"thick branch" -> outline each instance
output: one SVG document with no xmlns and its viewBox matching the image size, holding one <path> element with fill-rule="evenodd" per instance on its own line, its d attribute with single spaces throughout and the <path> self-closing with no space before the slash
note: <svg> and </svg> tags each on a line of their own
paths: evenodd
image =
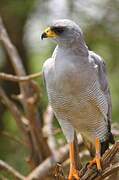
<svg viewBox="0 0 119 180">
<path fill-rule="evenodd" d="M 119 142 L 117 142 L 111 149 L 106 151 L 102 158 L 102 165 L 103 169 L 102 176 L 104 173 L 104 176 L 109 175 L 111 175 L 113 171 L 109 171 L 110 170 L 105 168 L 109 168 L 111 163 L 113 162 L 114 158 L 115 158 L 117 153 L 119 153 Z M 100 179 L 100 174 L 99 176 L 96 166 L 97 165 L 93 165 L 91 169 L 89 168 L 84 167 L 81 171 L 82 175 L 81 180 L 92 180 L 94 177 L 96 180 Z M 114 170 L 118 170 L 118 167 L 116 166 L 117 167 L 116 169 L 114 165 Z M 108 171 L 108 172 L 107 174 L 106 171 Z"/>
<path fill-rule="evenodd" d="M 22 175 L 16 170 L 12 167 L 6 163 L 4 161 L 0 160 L 0 170 L 4 170 L 8 172 L 10 174 L 15 178 L 19 180 L 25 180 L 25 177 Z"/>
<path fill-rule="evenodd" d="M 119 171 L 119 162 L 114 164 L 108 168 L 102 173 L 101 177 L 97 177 L 96 180 L 101 180 L 111 175 L 112 174 L 113 174 Z"/>
</svg>

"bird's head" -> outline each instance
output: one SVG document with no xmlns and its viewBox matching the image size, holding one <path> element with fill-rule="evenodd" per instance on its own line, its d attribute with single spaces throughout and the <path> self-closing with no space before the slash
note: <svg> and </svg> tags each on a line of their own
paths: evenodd
<svg viewBox="0 0 119 180">
<path fill-rule="evenodd" d="M 66 44 L 69 43 L 69 44 L 78 39 L 76 38 L 79 38 L 79 40 L 82 36 L 82 32 L 79 26 L 74 22 L 70 20 L 66 19 L 60 19 L 62 20 L 58 20 L 54 22 L 47 28 L 45 30 L 41 36 L 41 39 L 48 38 L 50 38 L 55 41 L 59 44 L 61 43 L 64 44 L 62 43 Z"/>
</svg>

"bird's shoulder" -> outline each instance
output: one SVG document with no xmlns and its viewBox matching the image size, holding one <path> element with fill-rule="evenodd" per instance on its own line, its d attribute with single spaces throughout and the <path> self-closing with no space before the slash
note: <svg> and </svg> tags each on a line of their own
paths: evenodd
<svg viewBox="0 0 119 180">
<path fill-rule="evenodd" d="M 101 90 L 105 93 L 107 92 L 109 87 L 108 86 L 108 82 L 106 70 L 106 64 L 102 58 L 100 57 L 102 56 L 100 56 L 94 52 L 93 51 L 89 51 L 89 58 L 93 65 L 96 70 L 98 78 L 98 82 L 99 80 Z"/>
<path fill-rule="evenodd" d="M 105 72 L 105 63 L 103 59 L 100 57 L 102 56 L 100 56 L 94 52 L 93 51 L 89 51 L 89 61 L 92 62 L 96 69 L 97 67 L 97 69 L 102 68 Z"/>
</svg>

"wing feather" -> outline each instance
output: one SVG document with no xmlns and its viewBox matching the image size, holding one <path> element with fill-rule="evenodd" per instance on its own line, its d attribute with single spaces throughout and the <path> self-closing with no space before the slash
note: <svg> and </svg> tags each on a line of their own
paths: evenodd
<svg viewBox="0 0 119 180">
<path fill-rule="evenodd" d="M 91 51 L 90 52 L 91 59 L 93 59 L 94 65 L 97 69 L 98 78 L 99 78 L 100 87 L 105 96 L 107 100 L 108 106 L 107 118 L 108 124 L 109 132 L 111 131 L 111 127 L 112 115 L 112 107 L 111 98 L 109 86 L 107 76 L 106 69 L 106 65 L 105 63 L 100 56 L 95 53 Z"/>
</svg>

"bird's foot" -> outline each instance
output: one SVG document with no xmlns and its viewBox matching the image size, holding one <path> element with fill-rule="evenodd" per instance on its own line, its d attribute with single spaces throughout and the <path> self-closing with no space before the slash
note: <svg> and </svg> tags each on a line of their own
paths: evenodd
<svg viewBox="0 0 119 180">
<path fill-rule="evenodd" d="M 70 169 L 69 177 L 68 175 L 68 180 L 73 180 L 75 177 L 76 180 L 80 180 L 80 178 L 79 171 L 73 167 Z"/>
<path fill-rule="evenodd" d="M 90 168 L 95 164 L 96 164 L 98 171 L 99 172 L 103 171 L 102 170 L 101 163 L 101 159 L 100 155 L 97 154 L 95 158 L 91 161 L 89 163 L 87 167 Z"/>
<path fill-rule="evenodd" d="M 96 154 L 94 159 L 91 161 L 90 161 L 88 166 L 89 168 L 93 165 L 96 164 L 98 172 L 101 173 L 102 169 L 101 164 L 101 159 L 100 150 L 101 152 L 100 142 L 99 138 L 96 138 L 95 143 Z"/>
</svg>

